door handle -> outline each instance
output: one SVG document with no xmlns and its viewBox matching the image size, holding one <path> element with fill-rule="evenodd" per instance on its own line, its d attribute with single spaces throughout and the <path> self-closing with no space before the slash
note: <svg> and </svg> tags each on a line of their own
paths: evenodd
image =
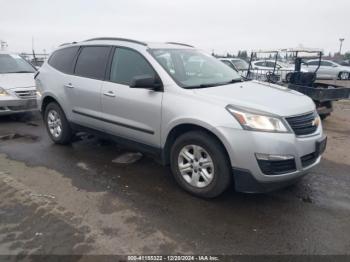
<svg viewBox="0 0 350 262">
<path fill-rule="evenodd" d="M 115 97 L 116 96 L 114 92 L 113 91 L 110 91 L 103 93 L 105 96 L 111 97 Z"/>
<path fill-rule="evenodd" d="M 63 86 L 69 88 L 74 88 L 74 86 L 70 83 L 66 84 Z"/>
</svg>

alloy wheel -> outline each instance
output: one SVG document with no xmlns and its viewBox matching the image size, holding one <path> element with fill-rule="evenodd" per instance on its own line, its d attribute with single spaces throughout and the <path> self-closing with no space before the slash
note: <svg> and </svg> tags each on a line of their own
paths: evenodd
<svg viewBox="0 0 350 262">
<path fill-rule="evenodd" d="M 61 135 L 62 131 L 62 124 L 61 119 L 58 113 L 54 110 L 50 110 L 48 113 L 47 117 L 47 121 L 48 127 L 50 132 L 53 137 L 57 138 Z"/>
<path fill-rule="evenodd" d="M 201 188 L 208 186 L 212 181 L 214 177 L 214 163 L 210 155 L 205 149 L 200 146 L 196 145 L 185 145 L 180 151 L 178 158 L 178 168 L 184 180 L 189 184 L 194 187 Z"/>
</svg>

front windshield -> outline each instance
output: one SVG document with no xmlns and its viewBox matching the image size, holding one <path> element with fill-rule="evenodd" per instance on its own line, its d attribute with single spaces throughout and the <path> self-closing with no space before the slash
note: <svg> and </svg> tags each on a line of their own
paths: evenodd
<svg viewBox="0 0 350 262">
<path fill-rule="evenodd" d="M 231 60 L 233 64 L 234 64 L 238 71 L 239 70 L 247 70 L 249 66 L 249 65 L 246 61 L 242 60 Z"/>
<path fill-rule="evenodd" d="M 222 85 L 242 80 L 239 74 L 217 59 L 198 50 L 190 49 L 153 49 L 149 51 L 175 81 L 183 88 L 201 88 Z"/>
<path fill-rule="evenodd" d="M 20 56 L 15 54 L 0 54 L 0 74 L 13 73 L 34 73 L 35 69 L 25 60 Z"/>
</svg>

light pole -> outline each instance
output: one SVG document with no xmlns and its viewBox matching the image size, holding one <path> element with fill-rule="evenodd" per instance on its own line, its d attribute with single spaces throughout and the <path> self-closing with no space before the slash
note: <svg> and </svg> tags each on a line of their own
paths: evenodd
<svg viewBox="0 0 350 262">
<path fill-rule="evenodd" d="M 342 46 L 343 42 L 345 39 L 346 38 L 341 38 L 339 39 L 340 43 L 339 54 L 341 54 Z"/>
</svg>

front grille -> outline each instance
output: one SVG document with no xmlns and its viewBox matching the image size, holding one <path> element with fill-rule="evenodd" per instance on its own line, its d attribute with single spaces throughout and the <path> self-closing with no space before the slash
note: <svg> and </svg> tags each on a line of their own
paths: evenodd
<svg viewBox="0 0 350 262">
<path fill-rule="evenodd" d="M 263 173 L 267 175 L 278 175 L 291 172 L 296 171 L 296 167 L 295 160 L 293 159 L 289 159 L 287 160 L 257 160 L 260 168 Z"/>
<path fill-rule="evenodd" d="M 313 153 L 305 155 L 301 157 L 302 166 L 305 167 L 312 165 L 316 161 L 318 156 L 317 156 L 316 152 L 313 152 Z"/>
<path fill-rule="evenodd" d="M 287 117 L 286 119 L 292 129 L 297 136 L 306 135 L 308 135 L 314 133 L 317 129 L 317 125 L 315 124 L 316 114 L 314 112 L 302 115 L 293 117 Z"/>
<path fill-rule="evenodd" d="M 16 95 L 20 98 L 25 99 L 31 99 L 36 98 L 36 91 L 34 90 L 25 90 L 23 91 L 15 91 Z"/>
</svg>

